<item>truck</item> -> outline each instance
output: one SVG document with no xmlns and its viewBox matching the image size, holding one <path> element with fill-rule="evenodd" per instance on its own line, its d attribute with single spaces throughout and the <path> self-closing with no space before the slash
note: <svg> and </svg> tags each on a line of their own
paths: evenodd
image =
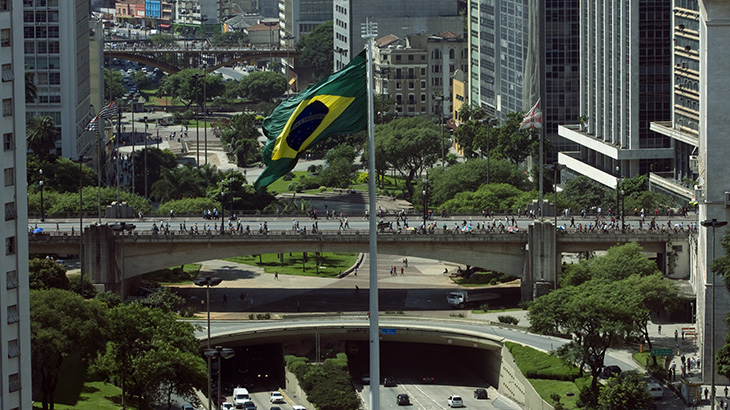
<svg viewBox="0 0 730 410">
<path fill-rule="evenodd" d="M 247 389 L 239 386 L 234 389 L 233 394 L 233 398 L 234 404 L 237 409 L 241 409 L 244 408 L 244 403 L 250 401 L 251 401 L 249 393 Z"/>
<path fill-rule="evenodd" d="M 478 290 L 464 291 L 460 290 L 458 291 L 452 291 L 448 293 L 446 299 L 450 307 L 457 309 L 462 309 L 469 305 L 471 305 L 490 300 L 498 299 L 499 295 L 495 293 Z"/>
</svg>

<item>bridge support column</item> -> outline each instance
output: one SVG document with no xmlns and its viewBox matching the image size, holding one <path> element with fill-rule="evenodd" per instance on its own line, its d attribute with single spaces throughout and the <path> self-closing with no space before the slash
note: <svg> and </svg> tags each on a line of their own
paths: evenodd
<svg viewBox="0 0 730 410">
<path fill-rule="evenodd" d="M 523 301 L 533 299 L 547 293 L 556 287 L 557 281 L 557 273 L 558 263 L 556 241 L 556 230 L 554 225 L 549 222 L 536 222 L 528 226 L 527 260 L 525 266 L 525 272 L 523 276 L 521 293 Z"/>
<path fill-rule="evenodd" d="M 110 291 L 116 291 L 120 281 L 117 280 L 116 269 L 117 259 L 113 231 L 106 225 L 90 225 L 84 229 L 84 250 L 83 261 L 85 270 L 85 274 L 89 276 L 94 283 L 104 285 L 105 290 Z"/>
</svg>

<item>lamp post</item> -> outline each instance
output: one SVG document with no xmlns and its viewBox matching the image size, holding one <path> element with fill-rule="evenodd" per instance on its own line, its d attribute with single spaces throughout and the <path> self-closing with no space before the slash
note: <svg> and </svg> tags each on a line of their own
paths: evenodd
<svg viewBox="0 0 730 410">
<path fill-rule="evenodd" d="M 84 157 L 80 155 L 78 159 L 79 165 L 79 255 L 80 277 L 80 295 L 84 298 L 84 274 L 83 251 L 83 213 L 82 209 L 83 203 L 83 168 L 82 168 Z"/>
<path fill-rule="evenodd" d="M 135 159 L 136 129 L 136 125 L 134 121 L 135 104 L 136 100 L 133 93 L 130 93 L 131 110 L 132 126 L 132 153 L 131 157 L 132 167 L 131 183 L 132 187 L 132 193 L 135 193 L 135 182 L 136 178 L 135 167 Z"/>
<path fill-rule="evenodd" d="M 210 349 L 210 308 L 209 304 L 210 300 L 210 287 L 219 285 L 222 281 L 222 279 L 214 277 L 207 276 L 203 279 L 195 279 L 193 283 L 197 286 L 206 286 L 206 299 L 207 321 L 207 349 Z M 208 409 L 211 409 L 211 384 L 210 380 L 211 370 L 211 358 L 209 355 L 207 362 L 208 368 Z"/>
<path fill-rule="evenodd" d="M 711 285 L 711 294 L 712 298 L 711 309 L 711 337 L 710 341 L 711 359 L 711 398 L 710 403 L 712 403 L 714 409 L 715 397 L 715 363 L 716 359 L 715 344 L 715 312 L 716 308 L 715 306 L 716 302 L 715 295 L 715 281 L 716 273 L 711 269 L 710 271 L 712 276 Z M 715 261 L 715 238 L 716 228 L 727 225 L 728 221 L 718 221 L 715 217 L 714 219 L 701 221 L 701 225 L 705 227 L 712 227 L 712 260 Z"/>
<path fill-rule="evenodd" d="M 424 188 L 422 192 L 423 198 L 423 220 L 424 232 L 427 232 L 426 227 L 426 223 L 428 215 L 428 179 L 424 178 L 423 182 L 424 184 Z"/>
<path fill-rule="evenodd" d="M 218 376 L 217 387 L 218 391 L 216 403 L 216 407 L 220 410 L 220 398 L 222 390 L 221 383 L 221 377 L 222 369 L 221 358 L 226 359 L 232 358 L 235 354 L 235 350 L 231 348 L 225 348 L 221 346 L 215 346 L 215 349 L 208 348 L 204 350 L 204 355 L 207 356 L 209 363 L 211 359 L 217 359 L 218 363 Z M 209 407 L 210 410 L 210 404 Z"/>
<path fill-rule="evenodd" d="M 554 221 L 556 229 L 558 225 L 558 203 L 557 188 L 560 181 L 560 173 L 564 166 L 558 163 L 553 164 L 554 176 L 554 205 L 555 209 L 554 216 Z"/>
<path fill-rule="evenodd" d="M 294 40 L 294 36 L 290 34 L 285 32 L 283 39 L 286 42 L 285 45 L 287 53 L 285 68 L 285 73 L 287 84 L 287 95 L 288 95 L 290 91 L 289 78 L 289 63 L 290 65 L 289 56 L 289 51 L 291 47 L 291 45 L 290 40 Z"/>
<path fill-rule="evenodd" d="M 203 66 L 203 99 L 202 104 L 203 108 L 204 130 L 204 154 L 205 158 L 204 162 L 207 166 L 208 161 L 207 140 L 207 110 L 206 106 L 207 92 L 207 83 L 206 72 L 207 64 L 203 63 L 202 68 Z"/>
<path fill-rule="evenodd" d="M 148 177 L 147 158 L 147 154 L 148 148 L 147 144 L 148 140 L 147 138 L 148 122 L 148 116 L 143 116 L 144 124 L 144 180 L 144 198 L 147 199 L 148 197 Z"/>
<path fill-rule="evenodd" d="M 195 114 L 196 122 L 196 163 L 197 167 L 200 167 L 200 162 L 199 157 L 200 149 L 199 151 L 200 146 L 199 125 L 199 109 L 200 105 L 198 99 L 198 80 L 201 75 L 197 73 L 191 75 L 195 81 L 195 90 L 196 110 L 196 116 Z"/>
<path fill-rule="evenodd" d="M 40 221 L 44 223 L 44 205 L 43 188 L 44 182 L 42 178 L 43 178 L 43 170 L 41 169 L 39 170 L 40 178 L 41 178 L 39 182 L 40 188 L 41 213 L 40 217 Z"/>
<path fill-rule="evenodd" d="M 433 97 L 434 101 L 437 101 L 438 103 L 436 110 L 437 115 L 439 115 L 439 123 L 441 130 L 441 151 L 442 167 L 445 167 L 445 152 L 444 146 L 443 115 L 443 110 L 444 96 L 439 94 L 438 94 Z"/>
<path fill-rule="evenodd" d="M 616 221 L 618 222 L 619 211 L 621 218 L 621 229 L 624 230 L 624 219 L 623 212 L 618 210 L 620 209 L 620 203 L 619 199 L 622 192 L 621 186 L 622 184 L 622 180 L 619 165 L 616 168 L 617 177 L 616 190 Z"/>
</svg>

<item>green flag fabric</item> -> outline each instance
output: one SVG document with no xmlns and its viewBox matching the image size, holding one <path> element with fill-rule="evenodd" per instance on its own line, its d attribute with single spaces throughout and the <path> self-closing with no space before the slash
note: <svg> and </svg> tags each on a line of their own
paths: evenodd
<svg viewBox="0 0 730 410">
<path fill-rule="evenodd" d="M 366 56 L 364 51 L 357 56 L 343 69 L 329 76 L 301 93 L 282 102 L 263 122 L 263 131 L 268 141 L 262 152 L 263 160 L 267 167 L 253 185 L 257 190 L 261 190 L 288 173 L 294 168 L 300 155 L 311 145 L 331 135 L 351 134 L 363 130 L 367 124 Z"/>
</svg>

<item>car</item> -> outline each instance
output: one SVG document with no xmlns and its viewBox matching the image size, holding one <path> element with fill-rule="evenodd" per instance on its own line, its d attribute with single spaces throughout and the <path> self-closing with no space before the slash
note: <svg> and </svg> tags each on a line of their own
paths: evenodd
<svg viewBox="0 0 730 410">
<path fill-rule="evenodd" d="M 486 389 L 482 388 L 476 388 L 474 392 L 474 398 L 477 399 L 488 399 L 488 394 Z"/>
<path fill-rule="evenodd" d="M 362 384 L 365 385 L 369 385 L 370 383 L 370 378 L 369 374 L 363 374 L 361 378 Z"/>
<path fill-rule="evenodd" d="M 190 404 L 186 403 L 181 406 L 181 410 L 195 410 L 195 408 Z"/>
<path fill-rule="evenodd" d="M 281 407 L 277 406 L 271 406 L 269 410 L 282 410 Z"/>
<path fill-rule="evenodd" d="M 410 405 L 410 402 L 408 394 L 398 394 L 396 400 L 397 405 Z"/>
<path fill-rule="evenodd" d="M 384 379 L 384 383 L 383 383 L 385 387 L 393 387 L 397 386 L 396 382 L 395 382 L 394 378 L 390 377 L 385 377 Z"/>
<path fill-rule="evenodd" d="M 426 384 L 430 384 L 434 383 L 435 379 L 433 376 L 422 376 L 421 379 L 422 383 Z"/>
<path fill-rule="evenodd" d="M 457 407 L 464 407 L 463 400 L 460 395 L 450 395 L 447 401 L 448 406 L 452 408 Z"/>
<path fill-rule="evenodd" d="M 604 367 L 599 376 L 601 378 L 607 379 L 617 375 L 621 373 L 621 371 L 622 371 L 620 367 L 616 365 L 610 365 Z"/>
<path fill-rule="evenodd" d="M 294 405 L 293 407 L 292 405 L 292 410 L 305 410 L 307 409 L 303 406 L 299 405 Z"/>
<path fill-rule="evenodd" d="M 231 410 L 235 408 L 235 406 L 231 403 L 227 402 L 223 402 L 222 404 L 221 402 L 221 409 L 224 410 Z"/>
<path fill-rule="evenodd" d="M 647 388 L 651 397 L 655 399 L 662 399 L 663 397 L 663 390 L 662 386 L 658 383 L 654 382 L 648 382 L 647 384 Z"/>
<path fill-rule="evenodd" d="M 108 226 L 114 231 L 131 231 L 135 229 L 137 225 L 130 223 L 122 222 L 118 222 L 110 225 Z"/>
<path fill-rule="evenodd" d="M 281 392 L 277 391 L 272 391 L 270 394 L 270 403 L 284 403 L 285 401 L 284 397 Z"/>
<path fill-rule="evenodd" d="M 253 402 L 254 401 L 247 401 L 243 403 L 243 409 L 246 410 L 256 410 L 257 408 Z"/>
</svg>

